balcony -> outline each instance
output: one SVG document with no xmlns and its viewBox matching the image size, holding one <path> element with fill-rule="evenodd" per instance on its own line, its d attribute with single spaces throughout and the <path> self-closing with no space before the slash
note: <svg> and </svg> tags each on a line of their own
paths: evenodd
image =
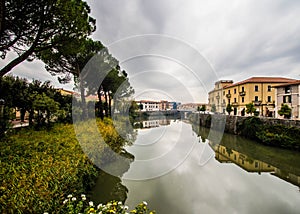
<svg viewBox="0 0 300 214">
<path fill-rule="evenodd" d="M 262 103 L 262 101 L 253 101 L 253 104 L 256 106 L 260 106 Z"/>
<path fill-rule="evenodd" d="M 217 94 L 216 99 L 220 99 L 220 96 L 218 95 Z"/>
<path fill-rule="evenodd" d="M 228 98 L 231 98 L 231 94 L 226 94 L 227 99 Z"/>
<path fill-rule="evenodd" d="M 270 101 L 272 102 L 266 102 L 267 105 L 271 106 L 275 106 L 275 101 Z"/>
<path fill-rule="evenodd" d="M 239 106 L 238 102 L 233 102 L 231 105 L 234 107 L 238 107 Z"/>
<path fill-rule="evenodd" d="M 246 94 L 246 92 L 244 91 L 242 91 L 240 92 L 239 93 L 240 96 L 245 96 Z"/>
</svg>

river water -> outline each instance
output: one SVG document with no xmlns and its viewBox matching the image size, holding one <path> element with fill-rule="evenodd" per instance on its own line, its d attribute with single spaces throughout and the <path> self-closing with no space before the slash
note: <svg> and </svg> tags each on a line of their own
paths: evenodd
<svg viewBox="0 0 300 214">
<path fill-rule="evenodd" d="M 126 147 L 127 151 L 135 156 L 135 160 L 131 163 L 130 168 L 120 179 L 106 174 L 100 178 L 93 192 L 93 201 L 104 202 L 113 198 L 122 200 L 132 208 L 142 201 L 147 201 L 150 208 L 161 214 L 171 214 L 228 213 L 300 213 L 300 153 L 261 145 L 257 143 L 238 136 L 224 134 L 220 143 L 213 142 L 208 139 L 208 129 L 191 124 L 185 121 L 175 119 L 169 120 L 161 120 L 141 121 L 142 127 L 137 130 L 137 138 L 133 145 Z"/>
</svg>

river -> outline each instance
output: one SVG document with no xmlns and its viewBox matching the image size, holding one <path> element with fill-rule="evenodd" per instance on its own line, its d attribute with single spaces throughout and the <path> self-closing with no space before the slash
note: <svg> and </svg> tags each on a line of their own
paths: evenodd
<svg viewBox="0 0 300 214">
<path fill-rule="evenodd" d="M 131 163 L 130 168 L 120 179 L 103 173 L 100 177 L 93 192 L 93 200 L 97 202 L 103 202 L 114 198 L 123 201 L 132 208 L 142 201 L 147 201 L 150 208 L 161 214 L 178 213 L 182 214 L 217 213 L 299 213 L 300 207 L 300 153 L 261 145 L 257 143 L 238 136 L 225 134 L 219 144 L 207 139 L 209 129 L 193 125 L 186 121 L 175 119 L 170 120 L 166 119 L 162 120 L 141 121 L 141 128 L 137 129 L 137 138 L 133 145 L 126 147 L 127 151 L 135 156 L 135 160 Z"/>
</svg>

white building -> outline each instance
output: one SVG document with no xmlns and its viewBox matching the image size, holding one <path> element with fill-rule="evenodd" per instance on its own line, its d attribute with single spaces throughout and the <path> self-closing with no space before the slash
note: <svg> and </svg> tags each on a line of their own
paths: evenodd
<svg viewBox="0 0 300 214">
<path fill-rule="evenodd" d="M 291 119 L 294 119 L 299 120 L 300 118 L 300 96 L 299 98 L 300 92 L 300 80 L 296 80 L 295 82 L 283 84 L 276 86 L 275 85 L 276 91 L 275 90 L 276 95 L 275 106 L 276 106 L 275 110 L 275 114 L 277 118 L 284 118 L 278 114 L 278 110 L 280 109 L 282 104 L 285 104 L 289 106 L 292 110 L 291 115 Z"/>
</svg>

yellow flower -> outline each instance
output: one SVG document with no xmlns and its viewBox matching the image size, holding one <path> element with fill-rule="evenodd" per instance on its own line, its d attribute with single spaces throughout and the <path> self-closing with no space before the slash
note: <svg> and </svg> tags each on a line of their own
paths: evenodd
<svg viewBox="0 0 300 214">
<path fill-rule="evenodd" d="M 94 208 L 90 208 L 89 213 L 93 212 L 93 214 L 95 210 L 94 209 Z"/>
</svg>

